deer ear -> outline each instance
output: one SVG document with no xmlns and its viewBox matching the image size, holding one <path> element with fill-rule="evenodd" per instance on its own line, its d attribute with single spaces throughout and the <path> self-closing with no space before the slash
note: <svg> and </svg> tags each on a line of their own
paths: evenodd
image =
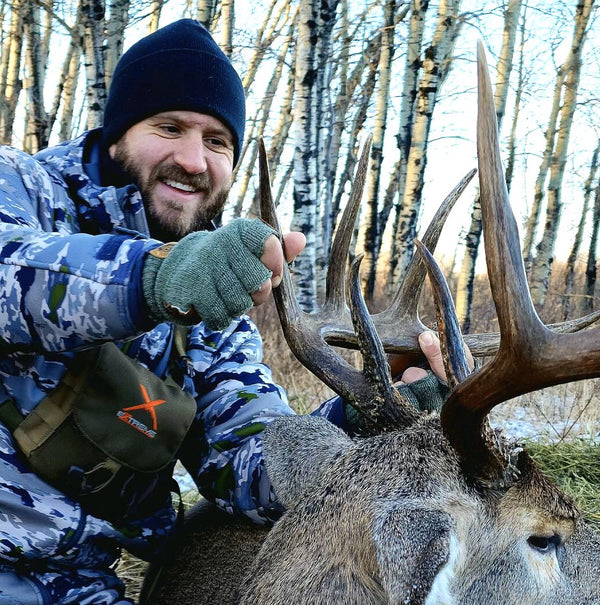
<svg viewBox="0 0 600 605">
<path fill-rule="evenodd" d="M 442 566 L 447 562 L 449 555 L 449 541 L 451 522 L 450 518 L 445 512 L 427 510 L 402 506 L 380 513 L 375 521 L 374 536 L 376 552 L 382 583 L 390 601 L 396 603 L 411 603 L 411 605 L 422 605 L 430 592 L 435 578 Z"/>
<path fill-rule="evenodd" d="M 266 427 L 263 436 L 263 448 L 267 472 L 275 489 L 278 499 L 287 508 L 293 507 L 295 503 L 304 500 L 307 491 L 322 478 L 324 470 L 343 451 L 347 450 L 354 442 L 340 429 L 324 418 L 302 415 L 281 417 Z"/>
</svg>

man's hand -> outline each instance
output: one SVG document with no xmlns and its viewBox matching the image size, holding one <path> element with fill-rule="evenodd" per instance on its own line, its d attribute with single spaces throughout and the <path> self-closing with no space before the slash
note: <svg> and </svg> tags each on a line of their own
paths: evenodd
<svg viewBox="0 0 600 605">
<path fill-rule="evenodd" d="M 253 293 L 251 297 L 255 306 L 262 304 L 267 301 L 273 288 L 278 286 L 282 279 L 284 259 L 284 255 L 280 241 L 275 235 L 271 235 L 265 242 L 262 255 L 259 260 L 272 272 L 272 276 L 261 285 L 259 290 Z M 304 248 L 306 244 L 306 237 L 300 232 L 290 232 L 284 236 L 285 262 L 290 263 Z"/>
<path fill-rule="evenodd" d="M 446 381 L 446 376 L 439 339 L 435 333 L 431 331 L 424 331 L 419 336 L 419 344 L 427 362 L 432 372 L 442 381 Z M 408 367 L 401 373 L 401 382 L 407 384 L 415 382 L 427 376 L 427 370 L 420 367 Z M 398 373 L 398 360 L 390 360 L 393 372 Z M 469 361 L 469 366 L 472 370 L 474 366 L 474 362 L 470 352 L 467 348 L 467 354 Z"/>
</svg>

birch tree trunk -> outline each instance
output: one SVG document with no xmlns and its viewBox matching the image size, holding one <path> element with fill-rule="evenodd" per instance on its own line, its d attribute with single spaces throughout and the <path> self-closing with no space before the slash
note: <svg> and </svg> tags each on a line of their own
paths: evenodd
<svg viewBox="0 0 600 605">
<path fill-rule="evenodd" d="M 526 19 L 524 13 L 522 21 L 520 49 L 519 54 L 518 73 L 515 100 L 515 104 L 511 126 L 508 145 L 508 154 L 506 164 L 505 178 L 508 192 L 510 192 L 513 178 L 515 163 L 517 144 L 517 126 L 520 113 L 523 91 L 525 83 L 524 72 L 525 48 L 525 39 L 526 41 L 525 27 Z"/>
<path fill-rule="evenodd" d="M 316 270 L 316 298 L 325 293 L 325 280 L 329 249 L 327 245 L 331 237 L 332 228 L 329 221 L 333 191 L 331 183 L 328 178 L 337 163 L 337 159 L 331 156 L 331 123 L 333 112 L 332 87 L 333 74 L 337 67 L 337 60 L 332 50 L 332 35 L 336 20 L 338 0 L 321 0 L 319 5 L 318 22 L 318 36 L 316 54 L 316 88 L 315 93 L 316 103 L 317 153 L 317 177 L 319 185 L 317 191 L 317 225 L 315 258 Z"/>
<path fill-rule="evenodd" d="M 212 31 L 213 23 L 215 19 L 217 11 L 218 0 L 199 0 L 197 7 L 197 18 L 203 26 L 210 31 Z"/>
<path fill-rule="evenodd" d="M 294 275 L 299 303 L 308 313 L 316 308 L 316 274 L 315 270 L 317 237 L 317 128 L 315 112 L 316 55 L 318 12 L 318 0 L 300 0 L 295 67 L 295 106 L 294 113 L 296 128 L 294 162 L 293 212 L 292 229 L 302 231 L 306 237 L 307 242 L 305 250 L 296 260 Z"/>
<path fill-rule="evenodd" d="M 407 160 L 407 173 L 402 205 L 397 215 L 389 273 L 390 277 L 387 281 L 397 284 L 401 281 L 414 250 L 413 243 L 416 233 L 420 209 L 424 175 L 427 159 L 426 149 L 433 112 L 444 74 L 448 73 L 455 41 L 461 24 L 457 18 L 460 0 L 441 0 L 439 4 L 437 22 L 431 45 L 425 50 L 422 64 L 423 72 L 418 86 L 416 114 L 413 129 L 411 145 Z"/>
<path fill-rule="evenodd" d="M 148 25 L 148 33 L 153 33 L 158 29 L 163 6 L 164 4 L 164 0 L 151 0 L 150 7 L 150 17 Z"/>
<path fill-rule="evenodd" d="M 565 75 L 564 66 L 559 69 L 555 86 L 552 106 L 547 129 L 545 135 L 545 147 L 535 185 L 533 203 L 527 223 L 525 233 L 523 245 L 523 256 L 526 269 L 530 273 L 533 254 L 534 242 L 538 228 L 544 194 L 544 190 L 555 142 L 557 125 L 561 102 L 561 94 L 564 82 Z"/>
<path fill-rule="evenodd" d="M 595 188 L 594 206 L 590 241 L 587 258 L 586 271 L 584 305 L 584 313 L 588 313 L 593 310 L 595 297 L 595 288 L 597 272 L 596 260 L 597 256 L 598 239 L 598 235 L 600 227 L 600 179 Z"/>
<path fill-rule="evenodd" d="M 246 145 L 251 145 L 250 158 L 247 163 L 247 168 L 245 172 L 242 176 L 237 178 L 238 184 L 238 196 L 234 212 L 234 216 L 238 217 L 243 215 L 243 204 L 247 197 L 247 193 L 251 182 L 255 176 L 256 168 L 256 160 L 258 153 L 258 140 L 264 136 L 271 112 L 272 106 L 276 97 L 276 92 L 279 87 L 282 77 L 286 57 L 291 44 L 293 32 L 293 28 L 289 28 L 288 37 L 284 45 L 275 69 L 268 84 L 259 110 L 259 114 L 253 123 L 257 125 L 256 134 Z M 252 207 L 248 214 L 251 216 L 257 216 L 257 207 L 259 188 L 257 187 L 252 199 Z"/>
<path fill-rule="evenodd" d="M 572 248 L 566 263 L 565 282 L 565 289 L 563 295 L 562 307 L 563 311 L 563 319 L 565 320 L 569 317 L 572 306 L 571 301 L 574 287 L 575 273 L 575 266 L 582 243 L 583 234 L 589 207 L 592 190 L 598 165 L 598 158 L 600 151 L 600 142 L 594 151 L 591 162 L 589 175 L 584 184 L 584 189 L 583 206 Z"/>
<path fill-rule="evenodd" d="M 543 235 L 536 248 L 536 256 L 532 264 L 530 288 L 533 302 L 540 306 L 543 305 L 547 291 L 553 258 L 555 242 L 560 221 L 562 207 L 561 192 L 562 182 L 566 160 L 571 126 L 575 109 L 581 66 L 581 56 L 588 27 L 589 19 L 592 10 L 593 0 L 579 0 L 577 7 L 574 34 L 570 54 L 567 60 L 567 74 L 565 80 L 565 88 L 555 146 L 550 165 L 546 218 Z"/>
<path fill-rule="evenodd" d="M 39 10 L 38 4 L 30 1 L 24 6 L 24 31 L 27 39 L 26 58 L 27 71 L 28 75 L 25 87 L 27 94 L 26 126 L 23 147 L 24 151 L 32 154 L 47 146 L 49 136 L 48 117 L 44 105 L 45 59 L 39 20 Z"/>
<path fill-rule="evenodd" d="M 384 9 L 384 19 L 381 40 L 381 51 L 379 65 L 379 87 L 376 106 L 375 119 L 368 177 L 366 191 L 366 203 L 363 207 L 358 236 L 358 249 L 364 253 L 362 276 L 362 287 L 367 299 L 371 299 L 374 291 L 376 272 L 377 253 L 379 248 L 378 217 L 378 205 L 384 142 L 386 130 L 389 101 L 391 74 L 391 65 L 394 53 L 394 44 L 396 4 L 395 0 L 387 0 Z"/>
<path fill-rule="evenodd" d="M 105 17 L 105 8 L 103 0 L 81 0 L 80 8 L 81 22 L 83 26 L 83 42 L 86 78 L 87 129 L 91 129 L 101 126 L 107 94 L 107 89 L 105 75 L 105 50 L 104 39 Z"/>
<path fill-rule="evenodd" d="M 110 17 L 106 25 L 106 50 L 105 63 L 106 85 L 109 86 L 111 78 L 117 63 L 123 52 L 124 36 L 129 20 L 129 12 L 130 4 L 129 0 L 111 0 L 110 7 Z M 159 19 L 161 2 L 157 14 L 154 5 L 151 12 L 152 16 L 150 22 L 152 27 L 156 16 L 156 27 Z"/>
<path fill-rule="evenodd" d="M 59 108 L 62 108 L 59 126 L 59 136 L 60 140 L 67 140 L 72 138 L 74 131 L 72 127 L 76 95 L 77 84 L 79 77 L 81 49 L 72 36 L 67 54 L 65 58 L 54 99 L 52 114 L 54 120 L 58 116 Z"/>
<path fill-rule="evenodd" d="M 336 104 L 334 130 L 334 136 L 341 138 L 341 129 L 348 130 L 350 144 L 347 149 L 344 166 L 337 178 L 337 187 L 334 195 L 330 212 L 330 225 L 335 225 L 340 209 L 342 199 L 346 192 L 347 183 L 352 179 L 357 160 L 358 138 L 360 132 L 363 128 L 376 85 L 381 46 L 381 35 L 379 31 L 367 44 L 361 59 L 355 66 L 339 96 Z M 348 109 L 351 103 L 356 103 L 356 112 L 350 126 L 346 124 Z M 339 157 L 341 152 L 337 151 L 335 157 Z M 364 76 L 364 84 L 360 84 Z"/>
<path fill-rule="evenodd" d="M 0 110 L 0 144 L 11 144 L 16 109 L 22 86 L 22 82 L 20 78 L 20 70 L 23 45 L 23 17 L 26 0 L 16 0 L 12 6 L 10 26 L 2 53 L 3 59 L 1 67 L 0 80 L 1 99 Z"/>
<path fill-rule="evenodd" d="M 235 9 L 234 0 L 221 0 L 221 43 L 220 45 L 225 54 L 229 57 L 231 57 L 233 49 L 233 33 L 235 18 Z"/>
<path fill-rule="evenodd" d="M 473 205 L 471 223 L 466 236 L 465 250 L 457 281 L 455 300 L 457 315 L 463 332 L 468 332 L 470 328 L 470 319 L 476 263 L 482 234 L 481 209 L 479 195 L 477 195 Z M 504 15 L 504 29 L 502 46 L 497 68 L 497 74 L 494 97 L 498 128 L 500 130 L 505 111 L 513 60 L 517 28 L 521 7 L 521 0 L 510 0 Z"/>
<path fill-rule="evenodd" d="M 383 271 L 382 279 L 387 279 L 386 291 L 389 296 L 393 289 L 390 270 L 394 236 L 397 229 L 396 218 L 398 214 L 400 202 L 403 198 L 406 179 L 408 158 L 412 142 L 412 134 L 415 115 L 418 83 L 421 66 L 421 53 L 426 13 L 429 6 L 429 0 L 413 0 L 410 7 L 411 11 L 407 41 L 407 50 L 400 109 L 400 122 L 397 137 L 397 144 L 399 151 L 399 158 L 394 169 L 384 197 L 379 223 L 379 228 L 382 233 L 381 260 L 378 264 L 380 275 Z M 393 199 L 397 200 L 394 207 Z M 388 220 L 391 214 L 392 221 Z"/>
</svg>

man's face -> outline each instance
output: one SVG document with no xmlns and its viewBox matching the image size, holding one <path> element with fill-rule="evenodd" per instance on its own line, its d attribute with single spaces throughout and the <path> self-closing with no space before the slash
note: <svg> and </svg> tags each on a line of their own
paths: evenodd
<svg viewBox="0 0 600 605">
<path fill-rule="evenodd" d="M 169 111 L 152 116 L 132 126 L 109 150 L 110 155 L 131 177 L 140 190 L 146 207 L 151 236 L 164 241 L 178 240 L 189 233 L 207 227 L 212 219 L 220 212 L 226 201 L 231 185 L 234 149 L 232 134 L 222 122 L 213 116 L 187 111 Z"/>
</svg>

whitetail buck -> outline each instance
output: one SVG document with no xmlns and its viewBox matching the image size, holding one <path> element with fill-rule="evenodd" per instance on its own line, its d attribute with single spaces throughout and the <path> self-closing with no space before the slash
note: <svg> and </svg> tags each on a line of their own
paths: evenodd
<svg viewBox="0 0 600 605">
<path fill-rule="evenodd" d="M 491 430 L 486 419 L 490 409 L 509 398 L 550 385 L 600 375 L 600 327 L 573 334 L 548 329 L 536 315 L 527 290 L 516 224 L 509 205 L 498 146 L 493 99 L 485 59 L 480 45 L 478 140 L 479 178 L 488 271 L 500 328 L 500 341 L 481 347 L 477 338 L 467 341 L 476 354 L 497 348 L 493 361 L 469 375 L 464 347 L 447 289 L 429 252 L 419 243 L 420 254 L 391 310 L 369 318 L 358 289 L 358 262 L 352 266 L 350 305 L 354 329 L 347 318 L 344 288 L 339 273 L 329 277 L 327 302 L 319 315 L 302 314 L 292 297 L 289 277 L 275 294 L 289 344 L 301 361 L 362 413 L 372 435 L 353 440 L 325 420 L 303 416 L 280 418 L 265 430 L 264 443 L 267 469 L 286 512 L 268 534 L 230 523 L 214 512 L 196 521 L 182 551 L 167 568 L 149 603 L 239 603 L 243 605 L 358 605 L 381 604 L 440 605 L 600 605 L 600 538 L 587 526 L 573 502 L 541 474 L 525 451 Z M 438 320 L 451 393 L 440 414 L 420 414 L 393 389 L 382 342 L 388 350 L 405 351 L 415 348 L 415 337 L 423 328 L 416 315 L 416 276 L 426 265 L 438 301 Z M 363 372 L 351 368 L 327 343 L 360 347 L 364 361 Z M 338 273 L 347 253 L 350 229 L 341 228 L 330 265 Z M 263 166 L 264 199 L 271 199 Z M 429 247 L 438 236 L 428 233 Z"/>
</svg>

